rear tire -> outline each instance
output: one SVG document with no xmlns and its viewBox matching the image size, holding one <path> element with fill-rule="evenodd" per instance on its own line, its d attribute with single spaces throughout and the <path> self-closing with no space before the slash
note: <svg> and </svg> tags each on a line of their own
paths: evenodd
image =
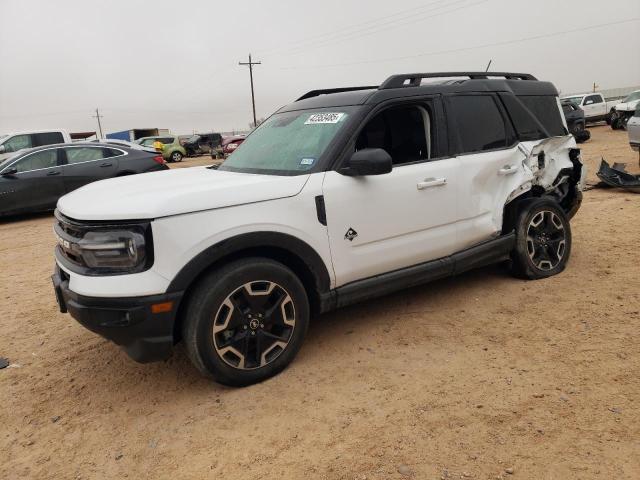
<svg viewBox="0 0 640 480">
<path fill-rule="evenodd" d="M 246 386 L 262 381 L 279 373 L 292 361 L 302 344 L 308 328 L 310 312 L 306 291 L 297 276 L 281 263 L 266 258 L 255 257 L 235 261 L 206 275 L 197 285 L 187 304 L 182 331 L 187 353 L 193 363 L 203 375 L 229 386 Z"/>
<path fill-rule="evenodd" d="M 171 161 L 177 163 L 177 162 L 181 162 L 183 158 L 183 155 L 178 151 L 174 151 L 170 156 Z"/>
<path fill-rule="evenodd" d="M 571 232 L 569 220 L 560 206 L 554 200 L 543 198 L 537 198 L 525 204 L 519 213 L 516 224 L 516 246 L 511 255 L 512 261 L 512 273 L 519 278 L 534 279 L 546 278 L 562 272 L 565 268 L 571 253 Z"/>
</svg>

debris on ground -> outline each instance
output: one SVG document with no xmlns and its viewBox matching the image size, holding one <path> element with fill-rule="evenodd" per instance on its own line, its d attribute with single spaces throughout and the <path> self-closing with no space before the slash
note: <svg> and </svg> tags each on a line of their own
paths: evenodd
<svg viewBox="0 0 640 480">
<path fill-rule="evenodd" d="M 602 160 L 597 175 L 604 184 L 611 187 L 621 188 L 636 193 L 640 193 L 640 175 L 629 174 L 626 170 L 626 163 L 615 163 L 611 167 L 603 158 Z"/>
<path fill-rule="evenodd" d="M 0 358 L 0 369 L 3 369 L 9 366 L 10 364 L 9 360 L 7 358 L 1 357 Z"/>
</svg>

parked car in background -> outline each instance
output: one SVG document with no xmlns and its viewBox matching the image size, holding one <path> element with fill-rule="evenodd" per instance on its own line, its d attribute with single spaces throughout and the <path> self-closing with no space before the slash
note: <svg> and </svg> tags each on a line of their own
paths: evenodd
<svg viewBox="0 0 640 480">
<path fill-rule="evenodd" d="M 122 146 L 137 150 L 141 150 L 146 151 L 151 153 L 155 153 L 157 151 L 153 147 L 149 147 L 141 145 L 137 143 L 124 140 L 116 139 L 111 139 L 107 138 L 105 139 L 97 139 L 90 141 L 93 143 L 100 143 L 113 145 L 118 146 Z"/>
<path fill-rule="evenodd" d="M 234 136 L 230 137 L 227 137 L 223 139 L 220 146 L 211 152 L 211 158 L 225 158 L 235 151 L 243 142 L 246 138 L 246 136 Z"/>
<path fill-rule="evenodd" d="M 17 132 L 6 134 L 0 134 L 0 161 L 4 160 L 20 150 L 25 149 L 53 144 L 66 143 L 71 143 L 71 138 L 68 132 L 64 130 L 39 130 L 41 131 L 21 132 Z"/>
<path fill-rule="evenodd" d="M 585 129 L 585 118 L 583 110 L 568 100 L 562 100 L 561 103 L 564 116 L 569 130 L 576 140 L 576 142 L 581 143 L 589 139 L 591 135 L 589 131 Z"/>
<path fill-rule="evenodd" d="M 584 111 L 585 119 L 588 122 L 593 122 L 605 120 L 610 123 L 611 115 L 615 106 L 619 101 L 619 99 L 608 100 L 600 93 L 586 93 L 582 94 L 562 97 L 564 98 L 561 99 L 570 101 L 575 105 L 579 107 Z"/>
<path fill-rule="evenodd" d="M 640 151 L 640 103 L 636 107 L 634 114 L 628 121 L 627 126 L 629 141 L 631 148 L 636 151 Z M 640 158 L 639 161 L 640 164 Z"/>
<path fill-rule="evenodd" d="M 109 144 L 86 142 L 69 144 L 52 145 L 24 150 L 0 163 L 0 215 L 8 215 L 54 209 L 57 201 L 61 196 L 89 183 L 107 178 L 168 169 L 163 158 L 156 152 L 150 152 Z"/>
<path fill-rule="evenodd" d="M 640 90 L 633 92 L 622 100 L 622 102 L 615 105 L 611 118 L 611 127 L 614 129 L 620 129 L 627 128 L 627 123 L 635 114 L 637 106 L 640 105 Z"/>
<path fill-rule="evenodd" d="M 206 154 L 211 152 L 221 145 L 223 138 L 220 133 L 199 133 L 192 136 L 184 142 L 184 146 L 189 156 Z"/>
<path fill-rule="evenodd" d="M 580 206 L 585 172 L 575 140 L 566 130 L 554 85 L 527 74 L 484 72 L 441 73 L 393 75 L 377 87 L 358 87 L 311 91 L 275 113 L 251 133 L 240 148 L 219 166 L 179 169 L 144 176 L 140 180 L 114 179 L 92 185 L 59 199 L 54 230 L 59 239 L 52 282 L 61 312 L 68 312 L 84 326 L 124 347 L 134 359 L 145 362 L 166 359 L 180 339 L 194 365 L 205 375 L 227 385 L 250 385 L 279 373 L 291 362 L 300 348 L 313 315 L 493 263 L 509 261 L 514 276 L 540 280 L 563 272 L 571 255 L 571 219 Z M 420 82 L 453 76 L 463 79 L 453 84 Z"/>
<path fill-rule="evenodd" d="M 158 141 L 163 144 L 161 152 L 164 159 L 169 162 L 178 162 L 182 161 L 183 157 L 187 155 L 185 147 L 181 144 L 179 136 L 172 135 L 167 136 L 161 136 L 145 137 L 137 140 L 137 143 L 145 147 L 149 147 L 154 148 L 154 143 Z"/>
</svg>

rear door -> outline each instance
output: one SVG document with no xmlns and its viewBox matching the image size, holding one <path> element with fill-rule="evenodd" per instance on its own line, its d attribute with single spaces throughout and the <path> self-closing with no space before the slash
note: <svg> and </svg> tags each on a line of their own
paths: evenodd
<svg viewBox="0 0 640 480">
<path fill-rule="evenodd" d="M 66 164 L 64 168 L 65 191 L 69 192 L 89 183 L 114 176 L 118 170 L 118 157 L 122 156 L 126 153 L 120 149 L 97 146 L 67 146 L 63 148 L 66 155 Z"/>
<path fill-rule="evenodd" d="M 2 198 L 0 209 L 3 213 L 14 212 L 23 212 L 53 209 L 61 196 L 65 193 L 63 178 L 63 158 L 60 153 L 60 149 L 50 148 L 26 155 L 4 169 L 6 171 L 12 168 L 17 168 L 17 173 L 10 175 L 3 175 L 0 181 L 0 191 Z"/>
<path fill-rule="evenodd" d="M 532 178 L 531 171 L 522 163 L 526 156 L 519 148 L 517 139 L 503 107 L 495 94 L 455 94 L 447 97 L 446 106 L 451 131 L 455 132 L 452 141 L 456 144 L 457 158 L 460 165 L 458 179 L 458 242 L 456 250 L 462 250 L 501 234 L 503 209 L 509 195 Z"/>
</svg>

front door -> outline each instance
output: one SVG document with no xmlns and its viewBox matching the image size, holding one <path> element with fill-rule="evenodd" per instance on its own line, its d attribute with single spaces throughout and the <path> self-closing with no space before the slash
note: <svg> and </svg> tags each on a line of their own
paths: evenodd
<svg viewBox="0 0 640 480">
<path fill-rule="evenodd" d="M 35 152 L 25 156 L 13 164 L 6 167 L 4 171 L 15 168 L 17 172 L 13 174 L 3 175 L 0 181 L 0 212 L 5 213 L 14 213 L 54 209 L 58 199 L 64 194 L 63 169 L 59 155 L 59 149 L 52 148 Z"/>
<path fill-rule="evenodd" d="M 323 186 L 329 239 L 336 281 L 336 286 L 442 257 L 454 252 L 456 243 L 457 189 L 458 159 L 445 156 L 443 125 L 437 125 L 439 103 L 432 98 L 420 102 L 389 107 L 374 115 L 360 131 L 353 145 L 353 151 L 365 148 L 383 148 L 391 155 L 394 165 L 391 173 L 374 176 L 350 177 L 334 171 L 326 172 Z"/>
</svg>

